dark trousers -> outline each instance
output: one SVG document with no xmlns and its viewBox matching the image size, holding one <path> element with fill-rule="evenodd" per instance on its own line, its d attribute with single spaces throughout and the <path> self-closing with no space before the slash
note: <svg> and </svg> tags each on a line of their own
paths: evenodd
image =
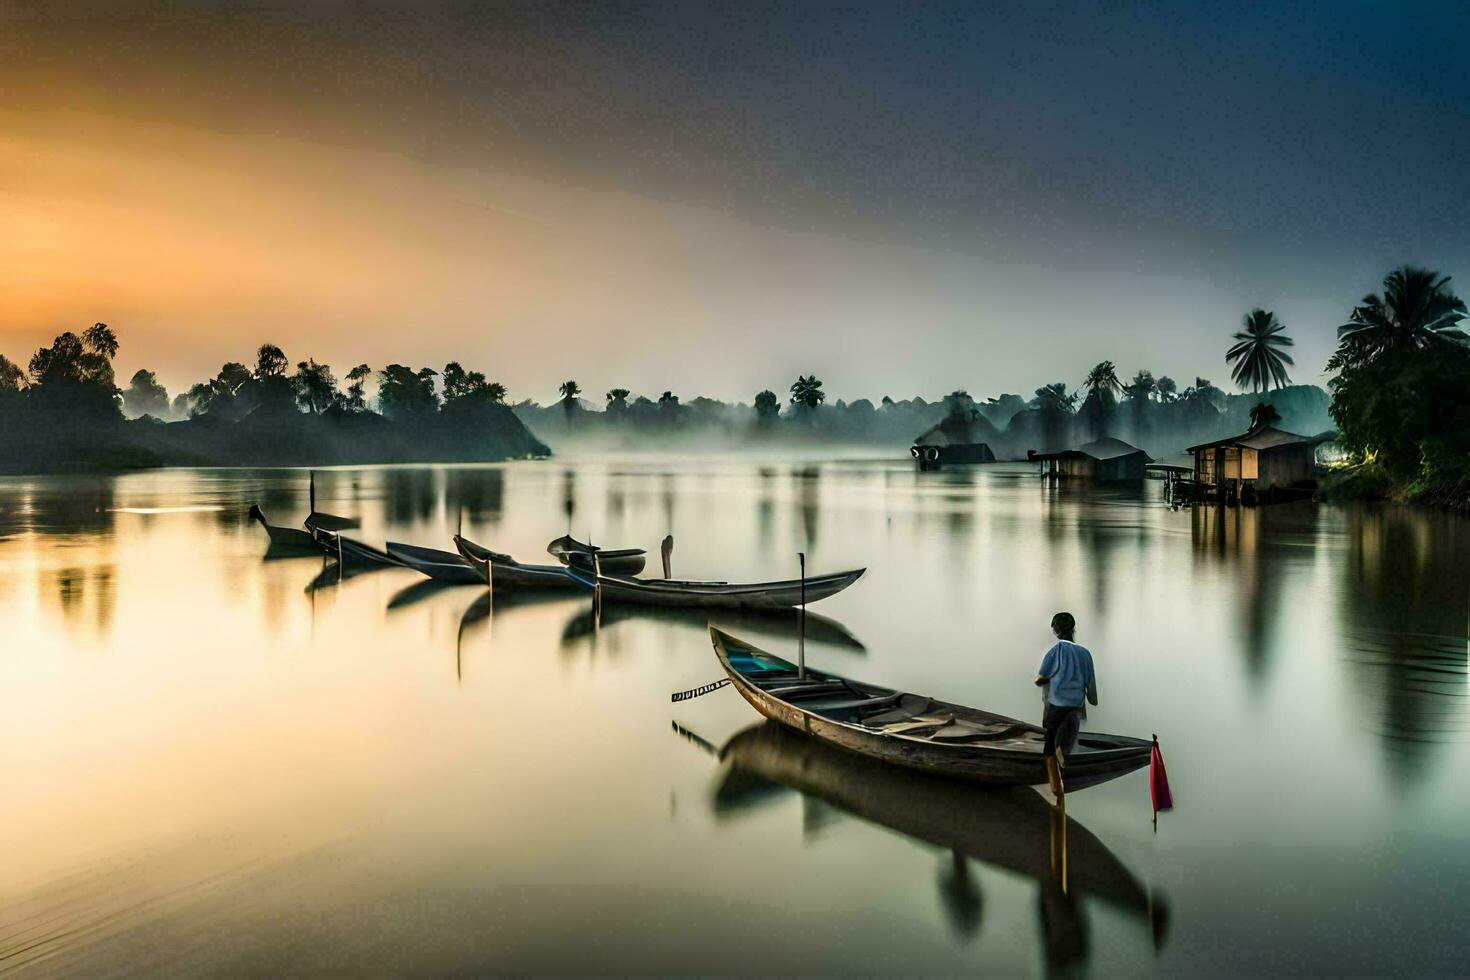
<svg viewBox="0 0 1470 980">
<path fill-rule="evenodd" d="M 1079 706 L 1057 706 L 1048 702 L 1044 707 L 1043 728 L 1045 732 L 1044 755 L 1049 757 L 1060 747 L 1064 755 L 1070 754 L 1075 746 L 1080 730 L 1080 725 L 1083 715 L 1083 708 Z"/>
</svg>

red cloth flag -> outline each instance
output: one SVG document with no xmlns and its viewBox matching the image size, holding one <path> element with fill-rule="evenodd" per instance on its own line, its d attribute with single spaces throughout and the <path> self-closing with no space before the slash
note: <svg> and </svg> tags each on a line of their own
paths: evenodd
<svg viewBox="0 0 1470 980">
<path fill-rule="evenodd" d="M 1171 810 L 1173 805 L 1168 779 L 1157 735 L 1154 735 L 1150 763 L 1150 788 L 1154 813 Z"/>
</svg>

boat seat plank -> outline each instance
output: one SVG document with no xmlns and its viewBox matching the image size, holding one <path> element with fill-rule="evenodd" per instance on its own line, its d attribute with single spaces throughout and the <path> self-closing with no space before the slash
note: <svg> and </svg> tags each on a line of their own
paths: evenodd
<svg viewBox="0 0 1470 980">
<path fill-rule="evenodd" d="M 1024 725 L 1012 725 L 978 726 L 963 722 L 957 722 L 933 733 L 929 737 L 932 741 L 963 743 L 978 741 L 999 740 L 1009 738 L 1026 730 Z"/>
<path fill-rule="evenodd" d="M 941 717 L 916 717 L 908 721 L 883 726 L 881 730 L 888 734 L 901 735 L 914 735 L 931 730 L 937 730 L 953 724 L 954 720 L 952 714 Z"/>
<path fill-rule="evenodd" d="M 863 725 L 877 727 L 907 721 L 930 710 L 933 703 L 931 698 L 900 692 L 898 704 L 890 710 L 877 712 L 861 719 Z"/>
<path fill-rule="evenodd" d="M 780 697 L 786 700 L 805 699 L 828 694 L 853 694 L 851 690 L 845 683 L 838 681 L 822 681 L 824 682 L 797 684 L 788 686 L 766 688 L 766 693 Z"/>
</svg>

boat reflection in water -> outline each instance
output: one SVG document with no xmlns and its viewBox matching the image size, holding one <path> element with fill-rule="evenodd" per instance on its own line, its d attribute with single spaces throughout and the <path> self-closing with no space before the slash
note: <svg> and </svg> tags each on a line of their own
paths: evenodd
<svg viewBox="0 0 1470 980">
<path fill-rule="evenodd" d="M 592 606 L 585 607 L 566 624 L 562 634 L 562 645 L 567 646 L 592 636 L 595 632 L 629 620 L 666 623 L 685 626 L 698 633 L 701 643 L 706 642 L 710 625 L 785 639 L 796 637 L 800 612 L 795 609 L 713 609 L 609 603 L 601 611 L 600 617 Z M 807 641 L 829 645 L 850 653 L 866 654 L 865 645 L 839 621 L 808 611 L 805 615 L 805 637 Z"/>
<path fill-rule="evenodd" d="M 767 721 L 738 732 L 718 753 L 726 768 L 712 799 L 716 819 L 734 818 L 795 791 L 863 820 L 950 852 L 936 883 L 950 925 L 961 938 L 977 935 L 983 916 L 983 895 L 969 864 L 971 860 L 1037 881 L 1039 926 L 1049 967 L 1061 971 L 1084 965 L 1089 951 L 1083 901 L 1097 900 L 1147 927 L 1155 952 L 1163 946 L 1168 908 L 1097 837 L 1030 788 L 990 789 L 888 765 L 828 745 Z M 674 725 L 675 730 L 698 745 L 702 740 Z"/>
</svg>

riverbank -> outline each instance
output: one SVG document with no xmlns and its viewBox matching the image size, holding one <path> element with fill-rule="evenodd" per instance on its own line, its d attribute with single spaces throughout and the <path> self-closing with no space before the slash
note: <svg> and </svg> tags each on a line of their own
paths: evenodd
<svg viewBox="0 0 1470 980">
<path fill-rule="evenodd" d="M 1462 467 L 1459 472 L 1446 472 L 1441 468 L 1424 474 L 1410 482 L 1396 481 L 1377 463 L 1362 463 L 1332 468 L 1319 480 L 1318 499 L 1325 502 L 1342 503 L 1361 501 L 1389 501 L 1425 506 L 1470 511 L 1470 467 Z"/>
</svg>

